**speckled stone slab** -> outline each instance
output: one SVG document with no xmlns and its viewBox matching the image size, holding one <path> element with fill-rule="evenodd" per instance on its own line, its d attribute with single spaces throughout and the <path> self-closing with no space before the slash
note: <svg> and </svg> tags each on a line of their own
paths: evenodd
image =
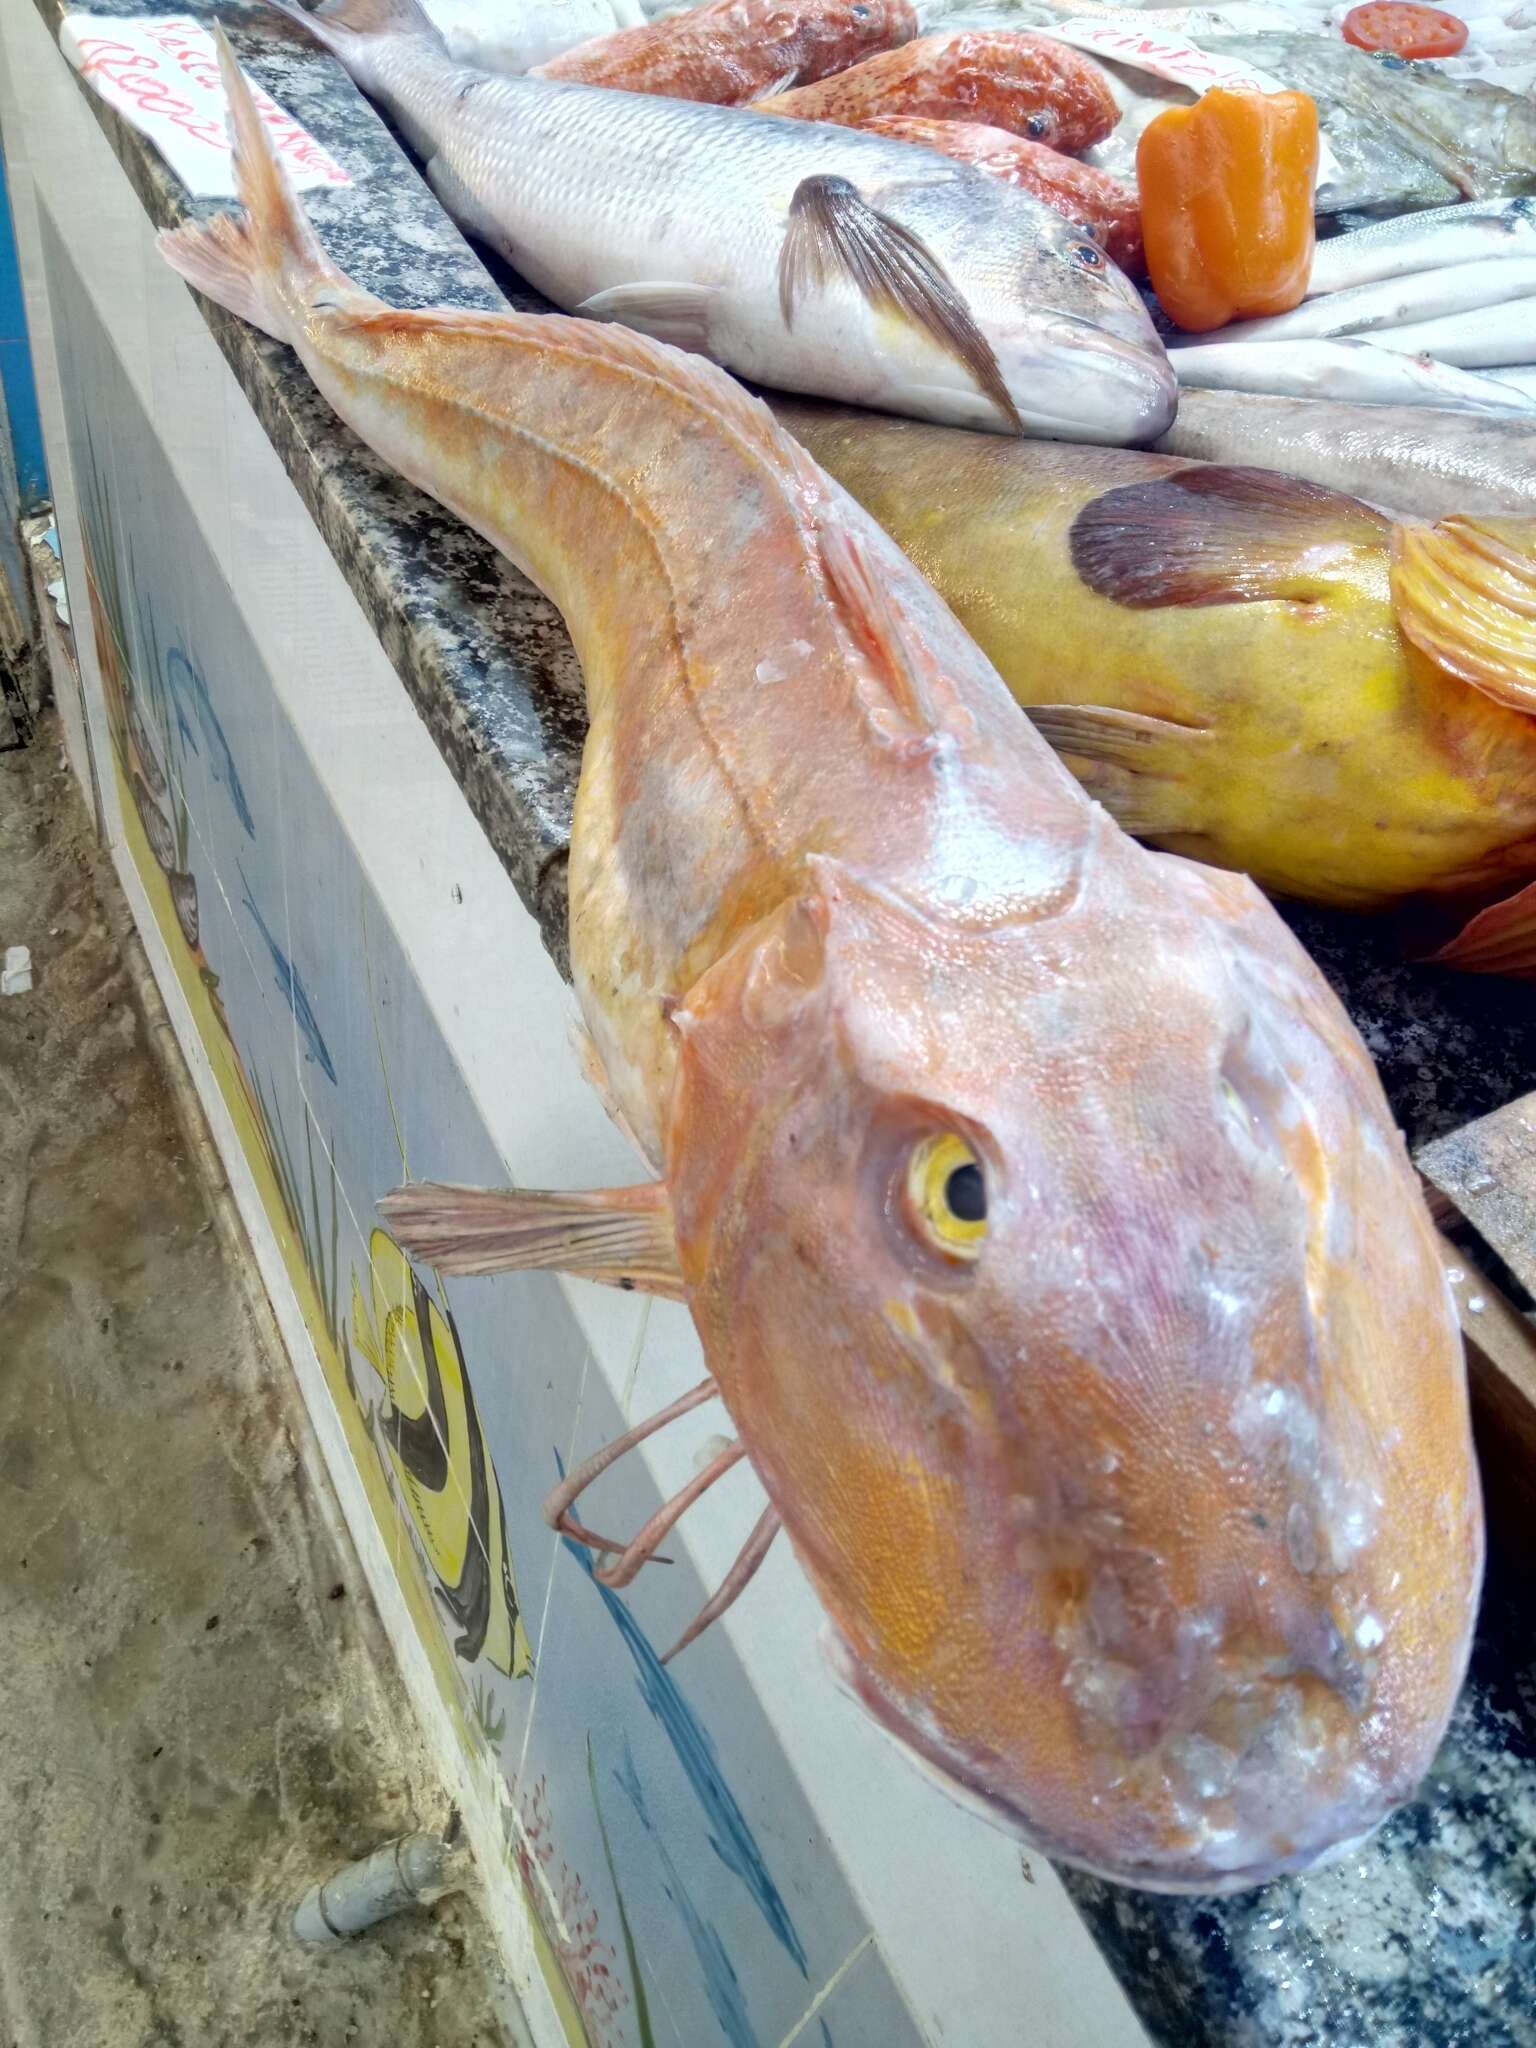
<svg viewBox="0 0 1536 2048">
<path fill-rule="evenodd" d="M 1073 1877 L 1074 1894 L 1159 2043 L 1184 2048 L 1536 2048 L 1536 1611 L 1526 1574 L 1512 1569 L 1489 1590 L 1470 1684 L 1425 1794 L 1361 1852 L 1333 1869 L 1225 1901 L 1160 1899 Z M 218 342 L 555 958 L 565 964 L 565 859 L 584 722 L 579 672 L 557 614 L 508 564 L 430 501 L 385 470 L 332 415 L 290 353 L 218 309 L 199 302 Z M 541 306 L 516 278 L 477 259 L 405 159 L 387 128 L 328 56 L 270 13 L 221 9 L 243 63 L 354 175 L 353 188 L 306 197 L 324 244 L 358 283 L 396 305 Z M 1403 966 L 1388 935 L 1364 922 L 1301 909 L 1287 914 L 1348 1005 L 1379 1064 L 1398 1118 L 1417 1145 L 1536 1087 L 1536 996 L 1520 986 Z M 164 227 L 219 210 L 216 202 L 190 202 L 147 142 L 82 87 L 153 222 Z M 150 14 L 142 0 L 90 0 L 93 13 Z M 36 0 L 56 34 L 61 0 Z"/>
<path fill-rule="evenodd" d="M 502 557 L 429 499 L 389 471 L 332 413 L 290 351 L 199 297 L 200 310 L 495 849 L 563 967 L 565 960 L 565 860 L 585 720 L 580 672 L 558 614 Z M 320 45 L 268 9 L 232 6 L 218 9 L 243 66 L 348 169 L 353 186 L 304 194 L 305 207 L 329 253 L 357 284 L 396 305 L 544 309 L 544 303 L 503 270 L 497 283 L 461 236 L 374 110 Z M 148 141 L 82 83 L 81 89 L 156 227 L 211 217 L 230 202 L 191 199 Z M 92 14 L 128 17 L 171 11 L 141 0 L 88 0 Z M 55 37 L 65 9 L 60 0 L 39 0 L 39 9 Z M 213 9 L 179 9 L 211 24 Z"/>
</svg>

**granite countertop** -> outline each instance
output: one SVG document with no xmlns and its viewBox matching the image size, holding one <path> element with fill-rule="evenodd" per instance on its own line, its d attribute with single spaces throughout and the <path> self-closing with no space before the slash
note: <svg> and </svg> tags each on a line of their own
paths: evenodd
<svg viewBox="0 0 1536 2048">
<path fill-rule="evenodd" d="M 1158 2041 L 1180 2048 L 1536 2048 L 1536 1597 L 1518 1560 L 1495 1558 L 1469 1685 L 1426 1791 L 1361 1852 L 1333 1869 L 1227 1900 L 1157 1898 L 1074 1877 L 1071 1889 Z M 580 674 L 557 613 L 489 547 L 379 463 L 330 413 L 289 351 L 202 300 L 210 328 L 550 950 L 565 968 L 565 857 L 584 723 Z M 327 54 L 269 11 L 221 9 L 243 65 L 350 170 L 352 187 L 305 195 L 324 244 L 356 282 L 398 306 L 541 307 L 521 281 L 465 244 L 382 121 Z M 1287 913 L 1356 1018 L 1411 1142 L 1421 1144 L 1536 1087 L 1536 998 L 1514 984 L 1403 966 L 1389 935 L 1363 921 L 1302 909 Z M 221 203 L 191 201 L 148 143 L 82 87 L 151 219 L 161 227 L 212 215 Z M 90 0 L 91 12 L 126 16 L 157 11 L 142 0 Z M 55 35 L 61 0 L 36 0 Z"/>
</svg>

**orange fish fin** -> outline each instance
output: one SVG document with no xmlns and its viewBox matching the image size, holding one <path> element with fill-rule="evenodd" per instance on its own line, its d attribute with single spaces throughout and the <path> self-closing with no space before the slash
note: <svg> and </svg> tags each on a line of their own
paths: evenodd
<svg viewBox="0 0 1536 2048">
<path fill-rule="evenodd" d="M 1113 707 L 1086 705 L 1025 705 L 1030 722 L 1056 751 L 1069 758 L 1080 783 L 1107 809 L 1121 827 L 1135 836 L 1157 838 L 1198 828 L 1199 820 L 1189 798 L 1187 777 L 1193 749 L 1212 744 L 1216 736 L 1211 728 L 1187 725 Z"/>
<path fill-rule="evenodd" d="M 1476 914 L 1450 942 L 1426 958 L 1429 964 L 1447 966 L 1471 972 L 1499 974 L 1519 979 L 1536 979 L 1536 883 L 1532 883 L 1510 896 Z"/>
<path fill-rule="evenodd" d="M 1404 636 L 1441 669 L 1517 711 L 1536 712 L 1536 519 L 1450 516 L 1432 525 L 1399 525 L 1393 529 L 1391 583 L 1396 620 Z"/>
<path fill-rule="evenodd" d="M 944 734 L 963 743 L 974 732 L 974 720 L 924 638 L 903 616 L 859 534 L 843 522 L 818 525 L 817 542 L 828 591 L 843 624 L 868 666 L 859 691 L 867 721 L 877 738 L 888 744 L 927 748 Z"/>
<path fill-rule="evenodd" d="M 165 260 L 190 286 L 280 341 L 292 338 L 291 295 L 318 282 L 345 283 L 329 260 L 287 178 L 222 25 L 216 22 L 214 29 L 220 75 L 226 97 L 237 194 L 247 216 L 243 222 L 221 214 L 205 225 L 190 224 L 160 233 L 157 246 Z"/>
<path fill-rule="evenodd" d="M 821 173 L 802 180 L 793 194 L 779 268 L 780 307 L 786 328 L 792 328 L 797 303 L 808 288 L 841 277 L 851 282 L 872 307 L 887 310 L 916 324 L 968 370 L 1014 432 L 1023 432 L 1022 422 L 990 343 L 948 273 L 915 234 L 869 205 L 846 178 Z"/>
<path fill-rule="evenodd" d="M 445 1274 L 480 1275 L 512 1270 L 559 1270 L 613 1286 L 633 1288 L 674 1299 L 684 1299 L 669 1197 L 664 1183 L 585 1192 L 474 1188 L 425 1182 L 408 1184 L 383 1197 L 376 1206 L 405 1251 Z"/>
<path fill-rule="evenodd" d="M 1072 562 L 1080 578 L 1093 591 L 1131 609 L 1227 604 L 1279 599 L 1305 603 L 1327 584 L 1329 567 L 1344 554 L 1385 546 L 1390 522 L 1367 505 L 1330 489 L 1264 469 L 1196 464 L 1152 481 L 1114 488 L 1091 501 L 1078 514 L 1069 533 Z"/>
</svg>

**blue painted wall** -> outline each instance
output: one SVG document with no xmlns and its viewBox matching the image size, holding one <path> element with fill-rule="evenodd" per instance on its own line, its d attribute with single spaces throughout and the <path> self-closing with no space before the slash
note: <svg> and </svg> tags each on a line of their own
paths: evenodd
<svg viewBox="0 0 1536 2048">
<path fill-rule="evenodd" d="M 27 333 L 8 191 L 4 184 L 4 160 L 0 150 L 0 386 L 3 390 L 21 512 L 28 515 L 49 497 L 49 487 Z"/>
</svg>

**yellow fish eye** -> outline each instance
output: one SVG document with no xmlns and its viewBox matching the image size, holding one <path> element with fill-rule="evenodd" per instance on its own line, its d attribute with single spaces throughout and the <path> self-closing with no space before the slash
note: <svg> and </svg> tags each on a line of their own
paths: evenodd
<svg viewBox="0 0 1536 2048">
<path fill-rule="evenodd" d="M 923 1236 L 941 1253 L 954 1260 L 975 1261 L 987 1232 L 987 1188 L 980 1159 L 962 1139 L 949 1133 L 920 1140 L 909 1157 L 906 1180 L 906 1198 L 910 1218 Z"/>
</svg>

